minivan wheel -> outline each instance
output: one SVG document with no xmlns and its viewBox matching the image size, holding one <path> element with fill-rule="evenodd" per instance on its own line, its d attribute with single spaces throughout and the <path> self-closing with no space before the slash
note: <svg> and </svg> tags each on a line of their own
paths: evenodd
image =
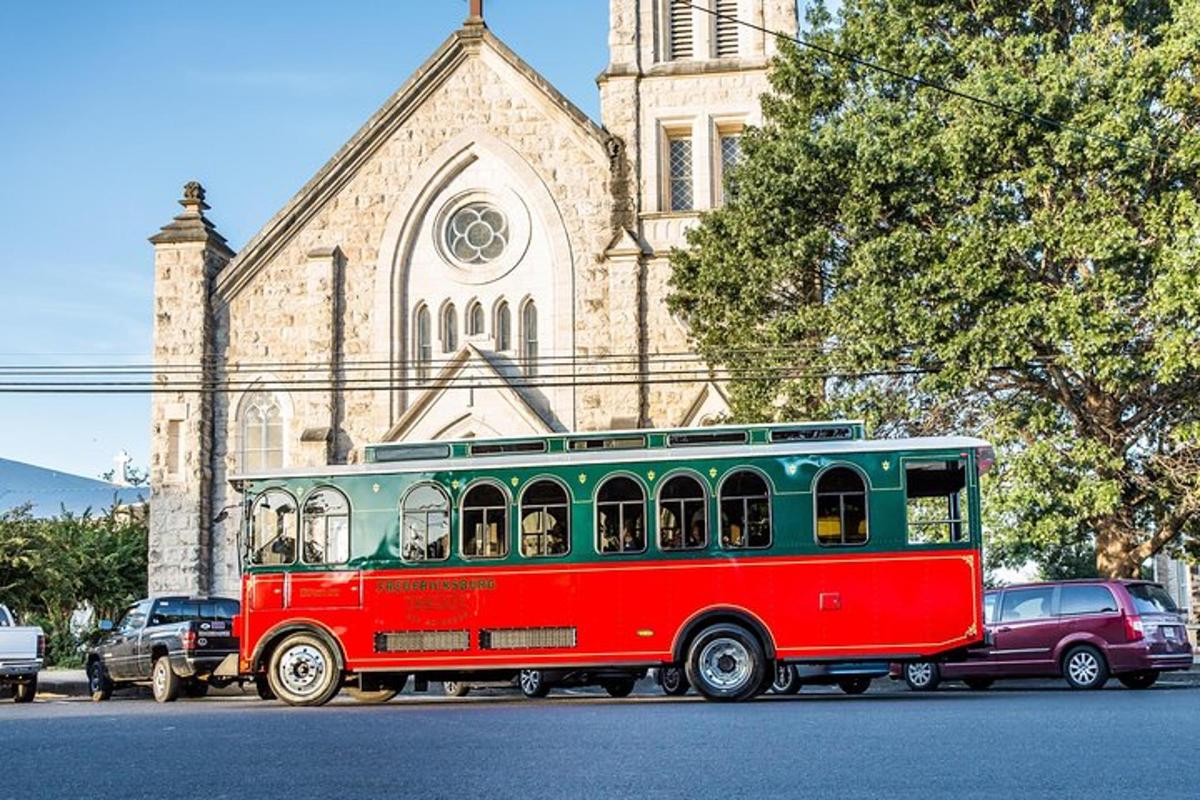
<svg viewBox="0 0 1200 800">
<path fill-rule="evenodd" d="M 526 697 L 533 699 L 538 699 L 546 697 L 549 693 L 550 687 L 545 678 L 544 674 L 541 670 L 525 669 L 520 672 L 519 679 L 521 690 Z"/>
<path fill-rule="evenodd" d="M 1062 670 L 1068 684 L 1072 688 L 1082 690 L 1092 690 L 1102 688 L 1108 680 L 1109 670 L 1103 655 L 1094 647 L 1087 645 L 1082 645 L 1071 649 L 1065 656 L 1062 663 Z"/>
<path fill-rule="evenodd" d="M 443 694 L 446 696 L 459 698 L 467 696 L 471 688 L 469 683 L 462 681 L 443 681 Z"/>
<path fill-rule="evenodd" d="M 657 679 L 660 686 L 664 693 L 669 696 L 681 696 L 686 694 L 690 688 L 690 684 L 682 667 L 672 665 L 663 667 L 658 670 Z"/>
<path fill-rule="evenodd" d="M 976 691 L 982 691 L 991 687 L 994 682 L 994 678 L 974 677 L 963 678 L 964 684 L 970 689 Z"/>
<path fill-rule="evenodd" d="M 1145 670 L 1143 671 L 1129 673 L 1117 676 L 1119 681 L 1126 687 L 1130 689 L 1147 689 L 1154 685 L 1158 678 L 1160 673 L 1156 670 Z"/>
<path fill-rule="evenodd" d="M 700 694 L 710 701 L 738 701 L 750 699 L 767 687 L 762 684 L 773 679 L 773 672 L 765 657 L 762 646 L 754 635 L 740 625 L 732 624 L 716 624 L 702 631 L 691 643 L 687 663 L 687 677 Z"/>
<path fill-rule="evenodd" d="M 844 693 L 851 695 L 859 695 L 865 693 L 871 685 L 872 680 L 870 676 L 849 676 L 838 679 L 838 685 Z"/>
<path fill-rule="evenodd" d="M 785 664 L 777 664 L 771 690 L 774 694 L 793 695 L 799 692 L 801 688 L 801 683 L 796 669 L 793 665 Z"/>
<path fill-rule="evenodd" d="M 941 680 L 940 669 L 937 664 L 930 662 L 915 662 L 904 665 L 904 680 L 912 691 L 932 691 L 937 688 Z"/>
<path fill-rule="evenodd" d="M 632 678 L 626 678 L 618 680 L 612 680 L 604 683 L 603 687 L 610 696 L 616 698 L 624 698 L 629 696 L 635 687 L 636 680 Z"/>
</svg>

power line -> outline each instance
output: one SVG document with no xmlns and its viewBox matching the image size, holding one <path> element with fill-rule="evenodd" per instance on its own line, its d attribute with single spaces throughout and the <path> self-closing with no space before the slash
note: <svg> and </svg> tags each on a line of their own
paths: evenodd
<svg viewBox="0 0 1200 800">
<path fill-rule="evenodd" d="M 1011 115 L 1019 116 L 1037 123 L 1104 142 L 1111 145 L 1165 158 L 1171 155 L 1157 148 L 1134 144 L 1038 114 L 1029 112 L 930 80 L 870 61 L 860 56 L 826 47 L 804 39 L 786 34 L 695 3 L 689 3 L 691 8 L 785 41 L 789 41 L 828 56 L 870 69 L 882 72 L 921 87 L 933 89 Z"/>
</svg>

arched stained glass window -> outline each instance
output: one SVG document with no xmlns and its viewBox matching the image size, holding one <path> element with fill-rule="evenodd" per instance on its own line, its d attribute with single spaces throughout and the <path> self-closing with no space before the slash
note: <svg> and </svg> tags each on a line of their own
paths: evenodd
<svg viewBox="0 0 1200 800">
<path fill-rule="evenodd" d="M 496 321 L 495 325 L 496 347 L 497 351 L 507 351 L 511 349 L 511 333 L 512 325 L 510 308 L 507 302 L 501 302 L 496 311 Z"/>
<path fill-rule="evenodd" d="M 447 353 L 452 353 L 458 350 L 458 321 L 456 309 L 454 304 L 450 303 L 445 306 L 442 313 L 442 333 L 443 351 Z"/>
<path fill-rule="evenodd" d="M 478 301 L 474 301 L 470 305 L 467 312 L 466 327 L 467 336 L 480 336 L 484 334 L 485 330 L 485 315 L 483 307 Z"/>
<path fill-rule="evenodd" d="M 522 328 L 522 356 L 526 375 L 536 376 L 538 372 L 538 324 L 537 311 L 534 301 L 528 300 L 522 308 L 521 320 Z"/>
<path fill-rule="evenodd" d="M 241 460 L 242 470 L 249 473 L 280 469 L 284 464 L 284 418 L 280 404 L 274 394 L 269 392 L 256 392 L 243 400 L 241 421 L 242 447 Z"/>
<path fill-rule="evenodd" d="M 417 364 L 417 377 L 423 381 L 428 379 L 430 375 L 430 367 L 432 360 L 432 330 L 430 310 L 427 306 L 423 305 L 417 310 L 415 325 L 415 357 Z"/>
</svg>

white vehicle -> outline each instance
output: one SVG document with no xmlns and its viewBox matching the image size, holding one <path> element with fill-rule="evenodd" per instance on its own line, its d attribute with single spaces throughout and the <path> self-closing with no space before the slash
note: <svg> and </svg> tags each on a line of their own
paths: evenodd
<svg viewBox="0 0 1200 800">
<path fill-rule="evenodd" d="M 42 630 L 37 627 L 18 627 L 14 618 L 6 606 L 0 605 L 0 688 L 12 685 L 15 702 L 21 703 L 32 702 L 37 691 L 38 673 L 42 666 L 45 648 L 45 639 Z"/>
</svg>

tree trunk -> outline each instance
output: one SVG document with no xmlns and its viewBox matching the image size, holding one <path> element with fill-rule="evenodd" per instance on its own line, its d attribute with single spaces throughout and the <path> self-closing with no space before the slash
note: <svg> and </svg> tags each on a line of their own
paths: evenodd
<svg viewBox="0 0 1200 800">
<path fill-rule="evenodd" d="M 1100 577 L 1114 579 L 1139 577 L 1140 566 L 1133 557 L 1138 544 L 1136 531 L 1132 531 L 1124 524 L 1118 513 L 1108 517 L 1095 520 L 1096 564 L 1097 573 Z"/>
</svg>

